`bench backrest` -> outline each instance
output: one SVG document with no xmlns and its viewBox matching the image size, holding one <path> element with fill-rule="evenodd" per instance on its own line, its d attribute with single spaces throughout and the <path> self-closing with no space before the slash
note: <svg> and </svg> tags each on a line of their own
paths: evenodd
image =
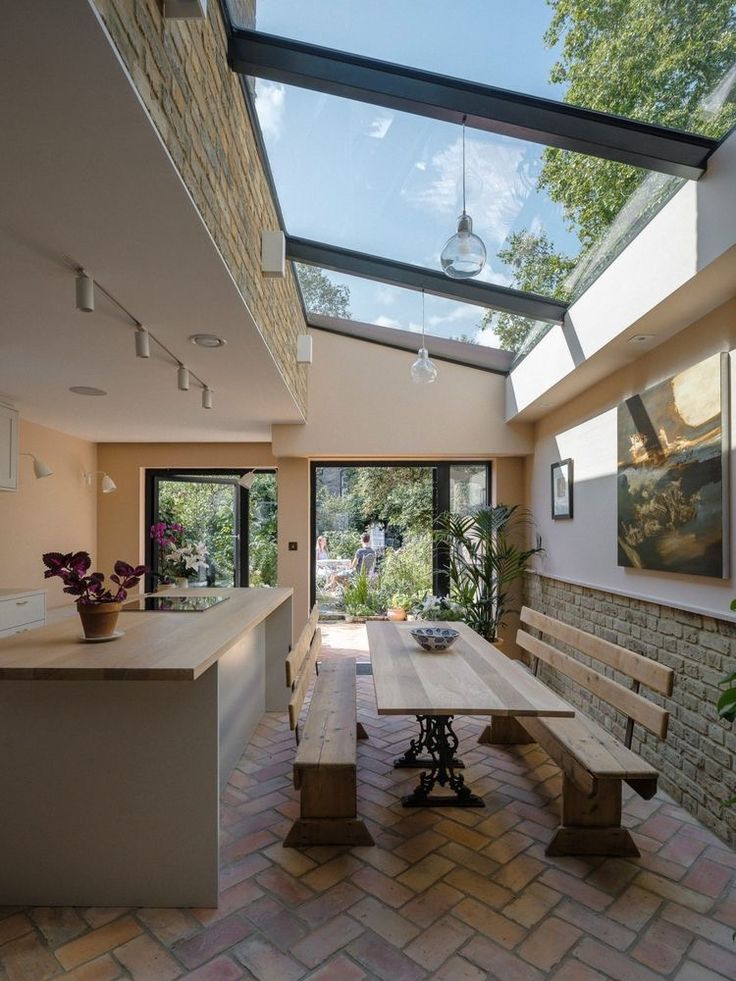
<svg viewBox="0 0 736 981">
<path fill-rule="evenodd" d="M 304 700 L 310 684 L 314 676 L 316 662 L 322 646 L 322 636 L 321 631 L 317 626 L 306 653 L 302 660 L 299 673 L 292 686 L 292 693 L 288 705 L 288 713 L 290 729 L 297 732 L 297 743 L 299 739 L 298 724 L 300 715 Z"/>
<path fill-rule="evenodd" d="M 663 740 L 667 732 L 669 712 L 638 694 L 641 685 L 668 697 L 672 693 L 674 676 L 672 669 L 606 640 L 525 606 L 520 613 L 522 626 L 517 633 L 517 644 L 534 657 L 554 668 L 615 708 L 628 718 L 625 745 L 630 746 L 635 721 Z M 529 633 L 523 627 L 532 628 L 629 677 L 633 685 L 629 688 Z"/>
<path fill-rule="evenodd" d="M 288 654 L 285 662 L 286 686 L 292 689 L 299 674 L 303 663 L 308 653 L 317 625 L 319 614 L 319 606 L 315 604 L 306 623 L 297 640 Z"/>
</svg>

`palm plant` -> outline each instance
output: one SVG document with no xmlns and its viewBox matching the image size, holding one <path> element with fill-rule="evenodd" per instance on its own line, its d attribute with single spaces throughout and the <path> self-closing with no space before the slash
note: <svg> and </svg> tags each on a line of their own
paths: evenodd
<svg viewBox="0 0 736 981">
<path fill-rule="evenodd" d="M 530 512 L 515 505 L 500 505 L 481 507 L 466 515 L 448 512 L 437 518 L 435 536 L 438 545 L 446 549 L 450 584 L 450 597 L 462 607 L 467 624 L 487 640 L 494 641 L 507 615 L 518 611 L 513 603 L 512 587 L 523 575 L 531 558 L 543 551 L 540 536 L 536 535 L 534 547 L 526 547 L 529 527 L 533 524 Z"/>
</svg>

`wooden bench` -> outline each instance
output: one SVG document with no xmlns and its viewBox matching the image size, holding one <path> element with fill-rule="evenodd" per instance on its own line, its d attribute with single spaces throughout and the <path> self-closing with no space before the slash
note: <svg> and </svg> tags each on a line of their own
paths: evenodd
<svg viewBox="0 0 736 981">
<path fill-rule="evenodd" d="M 294 785 L 300 792 L 300 816 L 290 830 L 284 843 L 288 847 L 330 844 L 373 845 L 373 840 L 364 823 L 357 816 L 357 739 L 368 738 L 364 728 L 357 720 L 356 689 L 356 663 L 354 657 L 319 663 L 321 632 L 317 624 L 319 612 L 316 604 L 304 629 L 286 659 L 286 681 L 291 690 L 288 712 L 290 728 L 295 732 L 298 747 L 294 767 Z M 314 687 L 300 739 L 299 721 L 306 694 L 313 679 Z"/>
<path fill-rule="evenodd" d="M 536 675 L 541 662 L 564 675 L 621 712 L 628 720 L 623 742 L 577 710 L 574 718 L 543 718 L 493 719 L 489 730 L 480 741 L 499 743 L 537 742 L 563 770 L 561 823 L 545 852 L 550 855 L 596 855 L 639 856 L 629 831 L 621 827 L 622 783 L 626 783 L 645 799 L 653 798 L 657 788 L 658 771 L 630 749 L 635 722 L 662 740 L 666 737 L 669 715 L 665 709 L 647 700 L 639 692 L 642 685 L 667 697 L 672 693 L 674 673 L 671 669 L 613 643 L 524 606 L 521 612 L 521 627 L 517 634 L 517 644 L 532 656 Z M 533 629 L 630 678 L 632 687 L 627 687 L 528 632 L 524 627 Z"/>
</svg>

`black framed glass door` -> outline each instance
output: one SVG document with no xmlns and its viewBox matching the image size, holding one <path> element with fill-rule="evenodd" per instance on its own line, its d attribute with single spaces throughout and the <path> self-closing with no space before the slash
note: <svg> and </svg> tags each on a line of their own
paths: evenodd
<svg viewBox="0 0 736 981">
<path fill-rule="evenodd" d="M 146 494 L 147 565 L 152 571 L 147 578 L 146 587 L 151 590 L 156 579 L 153 572 L 187 580 L 188 584 L 196 586 L 222 586 L 275 585 L 277 572 L 277 497 L 276 474 L 272 471 L 170 469 L 146 471 Z M 167 526 L 162 536 L 151 535 L 150 530 L 157 525 Z"/>
<path fill-rule="evenodd" d="M 449 590 L 447 575 L 447 556 L 431 542 L 435 518 L 446 511 L 468 512 L 479 505 L 490 503 L 491 487 L 490 462 L 355 462 L 342 463 L 313 463 L 311 471 L 311 540 L 312 544 L 311 583 L 312 603 L 319 601 L 322 611 L 338 614 L 345 611 L 344 597 L 354 578 L 354 559 L 363 544 L 376 553 L 375 566 L 371 573 L 372 594 L 368 604 L 388 606 L 397 595 L 404 599 L 431 592 L 445 596 Z M 368 543 L 361 541 L 368 534 Z"/>
</svg>

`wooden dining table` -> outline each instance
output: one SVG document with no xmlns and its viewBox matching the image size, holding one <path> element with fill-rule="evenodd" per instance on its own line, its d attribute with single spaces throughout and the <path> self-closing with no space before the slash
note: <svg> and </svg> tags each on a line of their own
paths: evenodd
<svg viewBox="0 0 736 981">
<path fill-rule="evenodd" d="M 414 791 L 401 799 L 405 807 L 440 806 L 483 807 L 485 802 L 466 786 L 456 754 L 459 741 L 452 724 L 455 715 L 516 717 L 520 716 L 573 717 L 574 709 L 529 672 L 522 663 L 505 656 L 498 647 L 489 643 L 463 622 L 441 623 L 422 622 L 422 626 L 453 626 L 460 634 L 448 651 L 425 652 L 409 632 L 419 624 L 368 621 L 367 630 L 378 715 L 415 715 L 419 721 L 420 731 L 405 753 L 395 761 L 395 766 L 413 766 L 425 768 Z M 452 793 L 432 794 L 437 785 Z"/>
</svg>

